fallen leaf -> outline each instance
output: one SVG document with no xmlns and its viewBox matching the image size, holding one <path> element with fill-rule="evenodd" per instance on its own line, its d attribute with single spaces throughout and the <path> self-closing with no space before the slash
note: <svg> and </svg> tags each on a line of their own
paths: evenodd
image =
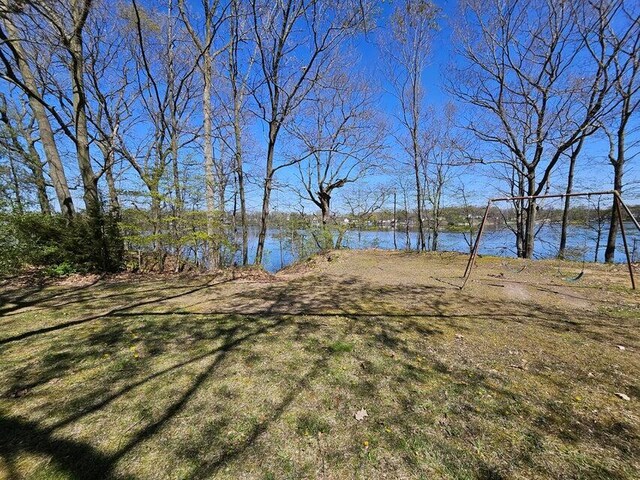
<svg viewBox="0 0 640 480">
<path fill-rule="evenodd" d="M 362 409 L 357 412 L 356 412 L 354 416 L 356 420 L 360 421 L 369 416 L 366 410 L 367 409 L 362 408 Z"/>
<path fill-rule="evenodd" d="M 630 401 L 630 397 L 623 393 L 616 393 L 614 394 L 623 400 L 628 401 Z"/>
</svg>

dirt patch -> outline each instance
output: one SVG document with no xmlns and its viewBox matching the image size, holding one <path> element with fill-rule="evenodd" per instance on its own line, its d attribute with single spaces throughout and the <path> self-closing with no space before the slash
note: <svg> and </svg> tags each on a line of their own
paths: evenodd
<svg viewBox="0 0 640 480">
<path fill-rule="evenodd" d="M 57 285 L 64 286 L 66 287 L 71 286 L 81 287 L 93 284 L 100 280 L 103 276 L 96 274 L 73 274 L 57 280 L 53 283 Z"/>
</svg>

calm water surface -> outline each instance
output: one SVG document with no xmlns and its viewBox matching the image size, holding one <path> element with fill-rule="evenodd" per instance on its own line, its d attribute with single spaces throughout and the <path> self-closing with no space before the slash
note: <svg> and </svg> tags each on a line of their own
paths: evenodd
<svg viewBox="0 0 640 480">
<path fill-rule="evenodd" d="M 310 254 L 312 241 L 309 233 L 298 231 L 298 238 L 292 242 L 290 233 L 283 230 L 270 229 L 265 244 L 264 266 L 269 272 L 274 272 L 298 260 L 300 256 Z M 568 232 L 567 257 L 573 260 L 594 261 L 597 231 L 582 227 L 571 227 Z M 348 248 L 356 249 L 376 248 L 394 250 L 393 230 L 366 231 L 348 231 L 345 235 L 343 245 Z M 481 241 L 480 254 L 516 257 L 514 235 L 504 228 L 499 230 L 486 230 Z M 556 256 L 559 244 L 560 232 L 560 225 L 548 225 L 540 227 L 535 246 L 535 258 L 552 258 Z M 468 237 L 461 233 L 439 232 L 439 251 L 455 251 L 465 253 L 469 252 Z M 625 226 L 629 247 L 636 260 L 640 260 L 640 234 L 631 223 Z M 257 242 L 257 232 L 251 231 L 249 242 L 249 260 L 253 263 Z M 622 239 L 619 235 L 617 244 L 615 260 L 620 263 L 625 261 Z M 396 232 L 396 241 L 399 249 L 408 248 L 405 232 Z M 601 235 L 598 261 L 603 261 L 607 234 L 605 229 Z M 417 242 L 417 232 L 409 232 L 410 248 L 415 249 Z M 301 243 L 307 246 L 300 249 Z"/>
</svg>

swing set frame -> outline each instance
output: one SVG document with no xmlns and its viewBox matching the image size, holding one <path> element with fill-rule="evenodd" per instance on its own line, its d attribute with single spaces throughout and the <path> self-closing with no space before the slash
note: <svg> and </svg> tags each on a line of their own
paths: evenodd
<svg viewBox="0 0 640 480">
<path fill-rule="evenodd" d="M 481 222 L 478 231 L 475 242 L 471 251 L 463 277 L 463 282 L 459 290 L 463 290 L 471 275 L 478 253 L 480 242 L 492 203 L 507 202 L 522 200 L 575 197 L 585 197 L 611 195 L 617 207 L 617 211 L 618 223 L 623 242 L 632 289 L 636 290 L 636 285 L 631 258 L 629 251 L 625 229 L 622 214 L 623 209 L 637 229 L 640 231 L 640 224 L 623 200 L 620 193 L 616 190 L 611 190 L 607 191 L 585 192 L 563 194 L 502 197 L 489 199 Z"/>
</svg>

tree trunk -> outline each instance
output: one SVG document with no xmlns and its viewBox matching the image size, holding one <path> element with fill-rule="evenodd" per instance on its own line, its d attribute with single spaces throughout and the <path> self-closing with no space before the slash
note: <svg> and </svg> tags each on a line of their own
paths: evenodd
<svg viewBox="0 0 640 480">
<path fill-rule="evenodd" d="M 263 191 L 263 197 L 257 248 L 256 253 L 255 265 L 259 265 L 262 263 L 267 230 L 267 223 L 269 212 L 270 197 L 272 189 L 272 182 L 274 173 L 273 168 L 273 161 L 275 146 L 275 142 L 277 134 L 277 127 L 274 121 L 271 121 L 269 131 L 269 139 L 267 151 L 266 173 Z"/>
<path fill-rule="evenodd" d="M 107 167 L 105 171 L 106 180 L 108 189 L 110 205 L 110 211 L 116 220 L 120 219 L 121 210 L 115 180 L 113 173 L 113 163 L 110 163 Z"/>
<path fill-rule="evenodd" d="M 44 176 L 44 169 L 37 150 L 32 142 L 30 140 L 28 149 L 29 159 L 29 167 L 32 173 L 36 190 L 41 213 L 48 215 L 52 214 L 46 190 L 46 184 Z"/>
<path fill-rule="evenodd" d="M 204 53 L 203 62 L 203 136 L 204 148 L 205 186 L 205 193 L 207 209 L 207 232 L 209 248 L 208 249 L 208 270 L 216 270 L 219 266 L 218 261 L 219 257 L 218 252 L 219 248 L 216 240 L 217 228 L 215 209 L 215 188 L 213 146 L 212 141 L 213 137 L 212 132 L 211 105 L 211 57 L 209 51 Z M 210 28 L 207 21 L 207 29 Z"/>
<path fill-rule="evenodd" d="M 536 199 L 529 199 L 526 211 L 526 217 L 524 249 L 524 258 L 530 259 L 533 257 L 535 236 L 535 225 L 537 209 L 537 203 Z M 535 194 L 535 176 L 533 171 L 529 171 L 527 176 L 528 188 L 527 196 L 531 196 Z"/>
<path fill-rule="evenodd" d="M 318 197 L 320 205 L 322 222 L 323 226 L 327 225 L 330 218 L 330 200 L 331 198 L 329 194 L 323 191 L 320 191 Z"/>
<path fill-rule="evenodd" d="M 8 157 L 10 169 L 11 177 L 11 181 L 14 192 L 15 198 L 15 210 L 21 215 L 24 211 L 22 196 L 21 192 L 20 183 L 18 177 L 17 169 L 16 169 L 12 153 L 9 153 Z"/>
<path fill-rule="evenodd" d="M 584 141 L 584 136 L 580 141 L 577 146 L 571 154 L 567 182 L 566 192 L 567 196 L 565 198 L 561 229 L 560 244 L 559 248 L 558 257 L 559 258 L 564 260 L 567 240 L 567 232 L 571 199 L 570 195 L 573 189 L 575 164 L 583 143 Z"/>
<path fill-rule="evenodd" d="M 178 142 L 178 133 L 177 122 L 175 118 L 175 112 L 172 112 L 172 122 L 170 142 L 170 147 L 172 163 L 172 171 L 174 192 L 173 213 L 172 227 L 175 247 L 175 274 L 182 270 L 182 246 L 180 243 L 180 220 L 183 208 L 182 203 L 182 195 L 180 181 Z"/>
<path fill-rule="evenodd" d="M 397 227 L 397 195 L 395 190 L 394 189 L 393 198 L 393 238 L 394 250 L 397 250 L 397 237 L 396 233 Z"/>
<path fill-rule="evenodd" d="M 73 94 L 72 103 L 73 105 L 77 161 L 83 185 L 83 197 L 85 205 L 85 211 L 90 219 L 93 238 L 92 252 L 93 260 L 103 270 L 109 270 L 110 264 L 109 254 L 103 231 L 103 223 L 101 205 L 97 185 L 97 180 L 92 168 L 90 155 L 86 108 L 87 108 L 86 93 L 84 83 L 84 57 L 82 35 L 82 26 L 78 24 L 81 15 L 80 0 L 75 0 L 72 5 L 74 22 L 74 31 L 69 41 L 69 50 L 71 54 L 71 78 Z"/>
<path fill-rule="evenodd" d="M 37 122 L 42 145 L 49 167 L 49 175 L 52 181 L 61 212 L 67 217 L 71 217 L 75 211 L 63 166 L 58 150 L 53 131 L 45 108 L 33 94 L 38 91 L 35 77 L 26 60 L 26 54 L 19 40 L 20 37 L 14 25 L 5 17 L 5 25 L 11 37 L 17 56 L 16 61 L 25 85 L 32 94 L 27 93 L 29 104 Z"/>
<path fill-rule="evenodd" d="M 614 199 L 611 211 L 611 215 L 609 221 L 609 229 L 605 251 L 605 263 L 613 263 L 615 258 L 616 241 L 618 230 L 618 203 Z M 625 157 L 623 152 L 618 151 L 618 160 L 614 165 L 614 189 L 620 193 L 622 193 L 623 183 L 623 176 L 624 160 L 620 161 L 620 159 Z"/>
<path fill-rule="evenodd" d="M 599 252 L 601 243 L 602 231 L 602 224 L 599 218 L 596 239 L 595 249 L 594 256 L 594 263 L 597 263 L 598 261 Z M 598 209 L 598 214 L 600 214 L 599 207 Z"/>
<path fill-rule="evenodd" d="M 569 214 L 571 199 L 569 195 L 572 191 L 574 175 L 575 158 L 572 155 L 567 182 L 566 194 L 563 211 L 561 230 L 559 251 L 558 254 L 558 258 L 563 259 L 565 258 L 565 254 L 567 239 L 567 231 L 569 219 Z"/>
<path fill-rule="evenodd" d="M 86 97 L 84 85 L 84 62 L 81 30 L 76 28 L 76 31 L 70 40 L 71 60 L 71 75 L 73 94 L 73 104 L 76 144 L 76 151 L 78 166 L 83 184 L 85 208 L 89 215 L 98 217 L 100 213 L 100 202 L 90 157 L 86 109 Z M 78 0 L 74 4 L 74 17 L 77 13 Z"/>
<path fill-rule="evenodd" d="M 432 235 L 431 250 L 433 251 L 437 251 L 439 246 L 438 244 L 439 238 L 439 223 L 436 217 L 434 216 L 434 222 L 434 226 L 432 230 Z M 437 213 L 434 210 L 434 215 Z"/>
<path fill-rule="evenodd" d="M 404 205 L 405 223 L 405 250 L 411 250 L 411 241 L 409 225 L 409 220 L 407 192 L 403 188 L 403 201 Z"/>
<path fill-rule="evenodd" d="M 150 192 L 151 200 L 150 210 L 153 239 L 153 248 L 155 252 L 160 252 L 161 246 L 158 236 L 160 231 L 161 209 L 161 199 L 157 184 L 147 184 Z"/>
<path fill-rule="evenodd" d="M 105 164 L 105 175 L 109 197 L 109 210 L 116 220 L 120 220 L 120 205 L 114 176 L 113 175 L 113 166 L 115 162 L 115 154 L 114 150 L 111 146 L 112 142 L 107 143 L 106 141 L 98 141 L 97 144 L 103 156 Z"/>
<path fill-rule="evenodd" d="M 414 148 L 414 171 L 416 186 L 416 205 L 417 209 L 418 229 L 418 243 L 417 247 L 418 251 L 425 251 L 426 247 L 424 227 L 424 223 L 422 213 L 422 192 L 420 180 L 419 169 L 419 164 L 417 156 L 417 152 Z"/>
<path fill-rule="evenodd" d="M 224 166 L 221 159 L 225 156 L 222 151 L 220 161 L 215 165 L 217 172 L 217 182 L 218 204 L 217 210 L 219 213 L 219 223 L 220 235 L 226 235 L 226 223 L 227 219 L 226 214 L 226 203 L 225 196 L 227 185 L 227 178 L 224 171 Z M 224 252 L 220 241 L 217 251 L 219 265 L 224 265 Z"/>
<path fill-rule="evenodd" d="M 207 141 L 205 132 L 205 184 L 205 193 L 207 208 L 207 225 L 208 247 L 207 261 L 209 270 L 214 270 L 218 268 L 218 243 L 217 241 L 218 225 L 215 202 L 215 184 L 212 147 L 211 144 L 207 149 L 206 144 L 211 142 L 211 136 Z M 206 152 L 209 148 L 210 152 Z"/>
<path fill-rule="evenodd" d="M 236 151 L 235 152 L 235 163 L 238 187 L 238 192 L 240 204 L 240 213 L 242 233 L 242 265 L 248 265 L 248 227 L 245 192 L 243 166 L 241 135 L 239 124 L 236 120 L 234 123 Z"/>
<path fill-rule="evenodd" d="M 434 195 L 434 199 L 432 207 L 432 217 L 433 215 L 432 224 L 432 228 L 431 251 L 437 251 L 439 246 L 438 244 L 439 238 L 440 222 L 439 218 L 440 216 L 440 212 L 442 192 L 443 187 L 440 183 L 436 189 Z M 437 181 L 441 182 L 441 178 Z"/>
</svg>

